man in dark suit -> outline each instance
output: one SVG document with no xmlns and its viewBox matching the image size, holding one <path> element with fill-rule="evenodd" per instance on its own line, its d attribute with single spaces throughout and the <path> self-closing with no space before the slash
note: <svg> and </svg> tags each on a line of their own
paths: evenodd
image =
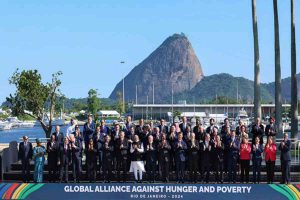
<svg viewBox="0 0 300 200">
<path fill-rule="evenodd" d="M 288 138 L 288 134 L 286 132 L 284 135 L 284 140 L 280 143 L 279 148 L 279 149 L 281 152 L 280 158 L 281 162 L 282 175 L 282 179 L 281 184 L 289 184 L 290 182 L 290 171 L 291 153 L 290 154 L 291 146 L 291 142 Z"/>
<path fill-rule="evenodd" d="M 214 126 L 215 127 L 216 127 L 214 118 L 210 118 L 209 123 L 210 121 L 210 127 L 209 125 L 206 129 L 206 133 L 211 134 L 212 134 Z"/>
<path fill-rule="evenodd" d="M 233 182 L 234 183 L 236 182 L 237 166 L 239 155 L 240 144 L 239 140 L 236 136 L 235 130 L 233 128 L 231 131 L 231 137 L 229 138 L 228 139 L 227 143 L 226 143 L 228 151 L 227 156 L 228 167 L 229 182 Z"/>
<path fill-rule="evenodd" d="M 273 136 L 276 136 L 277 131 L 276 128 L 275 123 L 274 125 L 275 120 L 272 116 L 269 120 L 269 124 L 267 125 L 265 130 L 265 134 L 267 137 L 271 136 L 275 137 Z"/>
<path fill-rule="evenodd" d="M 187 121 L 187 119 L 184 115 L 182 118 L 182 122 L 179 126 L 180 129 L 184 136 L 186 135 L 186 130 L 188 126 L 190 126 Z"/>
<path fill-rule="evenodd" d="M 146 125 L 144 123 L 144 119 L 143 118 L 139 120 L 139 124 L 135 126 L 134 131 L 135 129 L 135 134 L 137 134 L 139 136 L 142 134 L 144 125 Z M 129 135 L 128 132 L 125 134 Z"/>
<path fill-rule="evenodd" d="M 63 180 L 63 176 L 65 173 L 65 181 L 67 184 L 68 180 L 68 169 L 71 162 L 71 146 L 69 146 L 69 141 L 67 137 L 64 137 L 63 141 L 64 142 L 60 144 L 59 149 L 59 154 L 60 168 L 60 172 L 59 181 L 62 182 Z"/>
<path fill-rule="evenodd" d="M 110 135 L 110 131 L 109 127 L 106 126 L 106 123 L 104 119 L 102 119 L 100 125 L 100 132 L 105 134 L 106 135 Z"/>
<path fill-rule="evenodd" d="M 255 138 L 258 137 L 259 137 L 260 141 L 260 144 L 263 144 L 264 128 L 264 127 L 261 123 L 261 122 L 260 118 L 257 118 L 256 121 L 257 122 L 253 125 L 251 130 L 252 134 L 252 144 L 255 144 Z"/>
<path fill-rule="evenodd" d="M 191 133 L 191 137 L 189 141 L 188 142 L 188 159 L 189 163 L 190 177 L 190 181 L 196 183 L 197 181 L 197 175 L 199 160 L 198 162 L 199 154 L 199 142 L 196 140 L 195 133 Z"/>
<path fill-rule="evenodd" d="M 205 178 L 205 182 L 208 183 L 209 181 L 209 176 L 211 165 L 211 158 L 212 144 L 210 141 L 210 134 L 206 132 L 205 139 L 201 144 L 200 142 L 200 148 L 201 166 L 201 181 L 204 181 L 204 173 L 206 173 Z"/>
<path fill-rule="evenodd" d="M 185 169 L 186 155 L 187 145 L 185 141 L 183 139 L 183 134 L 181 131 L 178 135 L 178 140 L 175 142 L 174 147 L 175 152 L 176 168 L 177 180 L 178 184 L 179 182 L 184 183 L 184 175 Z"/>
<path fill-rule="evenodd" d="M 170 161 L 170 156 L 171 146 L 167 140 L 167 138 L 166 134 L 162 134 L 162 139 L 158 146 L 159 166 L 159 170 L 161 171 L 161 175 L 163 179 L 163 182 L 169 182 L 169 170 L 171 159 Z"/>
<path fill-rule="evenodd" d="M 23 143 L 22 141 L 19 145 L 18 158 L 18 160 L 21 160 L 22 168 L 22 174 L 23 182 L 27 182 L 27 184 L 30 180 L 30 160 L 32 159 L 33 153 L 33 149 L 32 145 L 28 140 L 28 136 L 23 136 Z"/>
<path fill-rule="evenodd" d="M 101 174 L 102 162 L 102 156 L 103 158 L 102 149 L 102 145 L 104 142 L 104 138 L 102 139 L 100 131 L 100 126 L 97 126 L 96 130 L 93 136 L 94 144 L 94 146 L 97 151 L 97 155 L 99 163 L 98 167 L 96 167 L 96 173 L 99 169 L 99 174 Z"/>
<path fill-rule="evenodd" d="M 157 168 L 157 147 L 156 143 L 155 143 L 152 135 L 151 134 L 148 138 L 148 140 L 144 147 L 146 160 L 146 170 L 148 178 L 148 181 L 154 183 L 155 181 L 155 175 Z"/>
<path fill-rule="evenodd" d="M 109 135 L 108 134 L 105 138 L 104 144 L 102 145 L 103 159 L 103 171 L 104 181 L 108 183 L 110 183 L 112 176 L 113 164 L 114 152 L 114 148 L 113 144 Z"/>
<path fill-rule="evenodd" d="M 161 133 L 163 133 L 168 134 L 169 130 L 168 132 L 168 127 L 165 123 L 165 120 L 163 119 L 160 120 L 160 125 L 158 127 Z"/>
<path fill-rule="evenodd" d="M 57 140 L 59 143 L 63 143 L 63 140 L 64 136 L 63 132 L 60 131 L 60 126 L 57 125 L 55 128 L 55 132 L 52 133 L 52 135 L 55 135 L 56 142 Z"/>
<path fill-rule="evenodd" d="M 82 144 L 80 140 L 81 139 L 76 139 L 74 135 L 72 134 L 69 136 L 70 140 L 71 151 L 72 157 L 72 169 L 74 181 L 74 184 L 76 181 L 78 184 L 81 177 L 82 168 L 81 164 L 82 158 Z"/>
<path fill-rule="evenodd" d="M 93 135 L 95 131 L 96 127 L 94 121 L 93 123 L 93 119 L 91 115 L 89 115 L 88 120 L 89 121 L 85 123 L 83 129 L 83 136 L 85 144 L 85 147 L 88 147 L 89 141 L 89 140 L 93 138 Z"/>
<path fill-rule="evenodd" d="M 51 135 L 50 142 L 49 140 L 47 144 L 48 162 L 49 180 L 49 182 L 55 182 L 57 178 L 57 175 L 56 177 L 58 170 L 57 168 L 58 156 L 59 142 L 57 141 L 55 135 Z"/>
<path fill-rule="evenodd" d="M 128 153 L 129 145 L 128 140 L 129 139 L 125 138 L 125 133 L 122 131 L 121 131 L 119 136 L 121 136 L 116 140 L 115 144 L 115 148 L 117 165 L 117 169 L 118 173 L 119 181 L 121 180 L 121 170 L 122 172 L 122 181 L 125 182 L 127 181 L 127 169 L 129 157 Z"/>
</svg>

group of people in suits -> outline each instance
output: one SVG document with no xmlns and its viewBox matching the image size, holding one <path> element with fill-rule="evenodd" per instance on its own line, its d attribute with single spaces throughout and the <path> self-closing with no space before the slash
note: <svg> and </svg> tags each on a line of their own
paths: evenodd
<svg viewBox="0 0 300 200">
<path fill-rule="evenodd" d="M 93 118 L 89 115 L 88 120 L 84 125 L 82 133 L 78 125 L 71 121 L 67 130 L 68 134 L 63 134 L 58 126 L 48 142 L 45 151 L 39 150 L 34 159 L 35 163 L 44 163 L 44 155 L 48 153 L 48 160 L 49 182 L 69 182 L 68 176 L 69 166 L 72 166 L 73 182 L 79 182 L 82 178 L 82 161 L 85 154 L 86 176 L 91 183 L 98 180 L 97 173 L 101 174 L 104 182 L 111 182 L 114 173 L 120 182 L 129 181 L 129 172 L 133 172 L 135 181 L 142 182 L 144 173 L 146 173 L 148 182 L 154 182 L 160 179 L 164 182 L 169 182 L 169 173 L 175 171 L 177 182 L 208 182 L 212 180 L 211 173 L 215 174 L 215 182 L 222 183 L 226 180 L 223 176 L 227 175 L 227 181 L 234 184 L 237 180 L 237 173 L 240 167 L 241 173 L 240 182 L 249 182 L 250 160 L 252 159 L 253 183 L 260 183 L 260 176 L 263 156 L 265 160 L 267 173 L 267 182 L 271 184 L 274 180 L 274 170 L 277 150 L 281 151 L 282 183 L 290 183 L 290 155 L 291 143 L 286 133 L 283 140 L 277 148 L 275 137 L 277 133 L 273 117 L 265 129 L 258 117 L 250 130 L 253 140 L 250 144 L 247 128 L 242 122 L 235 128 L 231 128 L 228 118 L 224 120 L 224 125 L 219 129 L 215 124 L 214 119 L 210 119 L 210 125 L 205 129 L 198 119 L 194 128 L 189 124 L 186 117 L 182 117 L 182 123 L 175 123 L 168 127 L 162 118 L 159 125 L 145 124 L 143 119 L 139 119 L 139 124 L 135 125 L 129 116 L 123 128 L 116 122 L 112 129 L 106 125 L 105 120 L 101 120 L 98 126 L 93 122 Z M 24 182 L 29 182 L 29 161 L 34 153 L 32 145 L 25 136 L 19 146 L 19 158 L 22 162 Z M 42 173 L 43 167 L 36 167 L 37 174 Z M 267 143 L 263 143 L 263 137 L 267 135 Z M 41 182 L 41 177 L 34 179 Z M 188 170 L 189 178 L 185 177 Z"/>
</svg>

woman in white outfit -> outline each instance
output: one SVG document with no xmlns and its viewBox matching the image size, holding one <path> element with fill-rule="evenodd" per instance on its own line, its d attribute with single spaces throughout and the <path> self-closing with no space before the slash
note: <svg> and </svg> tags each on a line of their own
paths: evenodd
<svg viewBox="0 0 300 200">
<path fill-rule="evenodd" d="M 131 158 L 130 172 L 132 172 L 134 173 L 135 181 L 141 183 L 142 181 L 142 177 L 144 171 L 145 173 L 144 162 L 142 158 L 142 157 L 144 150 L 144 148 L 142 142 L 140 142 L 139 137 L 140 136 L 136 135 L 135 134 L 133 143 L 132 143 L 130 148 Z M 139 175 L 138 177 L 138 173 L 139 171 Z"/>
</svg>

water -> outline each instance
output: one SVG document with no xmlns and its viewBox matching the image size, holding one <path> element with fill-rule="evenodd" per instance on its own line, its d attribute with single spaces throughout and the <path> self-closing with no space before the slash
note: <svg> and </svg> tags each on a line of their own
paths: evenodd
<svg viewBox="0 0 300 200">
<path fill-rule="evenodd" d="M 26 135 L 30 138 L 44 138 L 46 137 L 44 131 L 41 126 L 35 126 L 37 127 L 30 128 L 26 128 L 20 129 L 22 128 L 16 129 L 7 130 L 3 131 L 0 131 L 0 143 L 8 143 L 12 141 L 16 141 L 18 142 L 21 140 L 18 138 L 22 138 L 25 134 Z M 68 126 L 61 126 L 61 132 L 66 133 L 67 127 Z M 52 130 L 53 133 L 55 131 L 55 127 L 53 127 Z M 80 127 L 81 129 L 83 128 L 81 127 Z"/>
</svg>

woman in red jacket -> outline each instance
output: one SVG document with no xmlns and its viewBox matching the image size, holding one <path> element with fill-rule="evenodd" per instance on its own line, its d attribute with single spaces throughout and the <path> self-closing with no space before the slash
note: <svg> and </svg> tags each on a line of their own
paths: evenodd
<svg viewBox="0 0 300 200">
<path fill-rule="evenodd" d="M 246 183 L 250 182 L 249 181 L 249 176 L 250 162 L 251 146 L 248 142 L 248 137 L 246 136 L 245 135 L 242 139 L 242 144 L 240 146 L 240 155 L 241 173 L 241 183 L 245 182 L 244 181 L 244 174 L 246 177 Z"/>
<path fill-rule="evenodd" d="M 273 182 L 274 176 L 274 172 L 276 157 L 276 145 L 277 144 L 273 143 L 273 137 L 271 136 L 269 136 L 267 140 L 267 143 L 264 150 L 265 154 L 266 167 L 267 173 L 267 183 L 270 184 Z"/>
</svg>

